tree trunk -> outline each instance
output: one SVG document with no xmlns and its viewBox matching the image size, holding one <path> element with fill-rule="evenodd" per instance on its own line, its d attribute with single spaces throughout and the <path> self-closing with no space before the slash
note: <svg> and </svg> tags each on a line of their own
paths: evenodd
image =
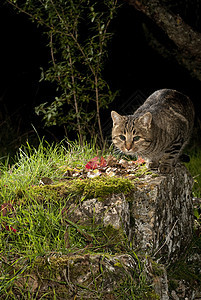
<svg viewBox="0 0 201 300">
<path fill-rule="evenodd" d="M 152 175 L 145 176 L 145 178 L 136 183 L 136 190 L 127 198 L 124 193 L 111 196 L 103 201 L 95 198 L 84 201 L 80 206 L 76 208 L 76 204 L 71 204 L 71 210 L 75 209 L 71 217 L 73 221 L 80 220 L 84 225 L 93 219 L 97 223 L 103 222 L 105 226 L 110 224 L 117 230 L 123 228 L 129 239 L 134 241 L 134 248 L 139 249 L 154 257 L 160 258 L 160 262 L 167 264 L 172 263 L 177 260 L 179 256 L 183 253 L 192 239 L 193 223 L 192 195 L 191 195 L 193 180 L 186 168 L 182 165 L 178 165 L 172 174 L 164 175 L 160 175 L 156 177 Z"/>
</svg>

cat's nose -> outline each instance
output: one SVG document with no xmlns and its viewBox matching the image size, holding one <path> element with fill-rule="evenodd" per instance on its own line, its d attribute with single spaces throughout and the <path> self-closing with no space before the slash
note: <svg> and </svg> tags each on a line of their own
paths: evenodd
<svg viewBox="0 0 201 300">
<path fill-rule="evenodd" d="M 129 151 L 132 147 L 132 143 L 128 143 L 128 141 L 125 146 L 125 148 Z"/>
</svg>

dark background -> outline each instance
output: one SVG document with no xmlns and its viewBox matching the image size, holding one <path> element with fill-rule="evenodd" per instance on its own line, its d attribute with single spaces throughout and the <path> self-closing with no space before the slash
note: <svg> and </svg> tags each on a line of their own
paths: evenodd
<svg viewBox="0 0 201 300">
<path fill-rule="evenodd" d="M 0 58 L 0 134 L 1 152 L 11 151 L 16 148 L 28 137 L 31 139 L 35 134 L 33 127 L 34 126 L 40 136 L 45 135 L 46 139 L 59 141 L 64 138 L 64 132 L 62 128 L 55 127 L 43 128 L 43 124 L 40 117 L 36 116 L 34 111 L 34 107 L 46 101 L 51 101 L 55 95 L 55 87 L 49 83 L 39 82 L 41 72 L 40 67 L 47 68 L 50 58 L 50 51 L 47 46 L 48 42 L 42 33 L 42 29 L 38 27 L 28 19 L 26 15 L 16 13 L 11 6 L 0 4 L 0 31 L 1 35 Z M 131 113 L 137 107 L 153 92 L 158 89 L 165 88 L 171 88 L 176 89 L 190 96 L 196 108 L 197 118 L 199 119 L 201 114 L 200 101 L 200 82 L 190 76 L 187 70 L 178 65 L 174 59 L 165 58 L 149 46 L 144 33 L 142 25 L 144 23 L 163 39 L 164 43 L 169 43 L 168 38 L 145 16 L 132 7 L 125 4 L 121 8 L 113 24 L 114 33 L 115 33 L 109 46 L 109 50 L 108 57 L 105 68 L 104 75 L 111 87 L 114 91 L 119 90 L 119 94 L 111 105 L 107 112 L 102 115 L 102 120 L 104 133 L 108 136 L 111 130 L 110 111 L 114 109 L 121 113 Z M 186 18 L 191 20 L 191 14 Z"/>
</svg>

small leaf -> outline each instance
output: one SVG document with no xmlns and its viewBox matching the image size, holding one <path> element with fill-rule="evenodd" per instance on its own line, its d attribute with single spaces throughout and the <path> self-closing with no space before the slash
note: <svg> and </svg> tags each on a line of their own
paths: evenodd
<svg viewBox="0 0 201 300">
<path fill-rule="evenodd" d="M 100 167 L 106 167 L 107 163 L 107 161 L 102 157 L 104 156 L 101 156 L 100 163 Z"/>
<path fill-rule="evenodd" d="M 92 158 L 85 166 L 86 169 L 94 169 L 98 168 L 99 164 L 99 159 L 97 155 L 96 157 Z"/>
<path fill-rule="evenodd" d="M 194 209 L 194 214 L 195 218 L 199 219 L 200 215 L 199 214 L 198 209 Z"/>
<path fill-rule="evenodd" d="M 136 164 L 144 164 L 145 162 L 145 160 L 141 157 L 137 157 L 139 158 L 135 161 L 132 161 Z"/>
</svg>

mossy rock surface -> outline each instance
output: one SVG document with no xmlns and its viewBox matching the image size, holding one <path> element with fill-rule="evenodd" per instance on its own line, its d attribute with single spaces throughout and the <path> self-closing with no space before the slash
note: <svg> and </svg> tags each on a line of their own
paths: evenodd
<svg viewBox="0 0 201 300">
<path fill-rule="evenodd" d="M 88 179 L 78 179 L 68 180 L 62 181 L 56 184 L 48 185 L 42 185 L 29 187 L 26 191 L 19 191 L 18 194 L 26 203 L 26 200 L 31 199 L 37 201 L 54 201 L 58 202 L 60 198 L 61 199 L 70 198 L 84 197 L 84 199 L 94 198 L 98 198 L 100 200 L 112 194 L 125 193 L 123 194 L 127 195 L 136 189 L 134 181 L 125 178 L 109 177 L 98 177 L 100 178 Z"/>
<path fill-rule="evenodd" d="M 159 298 L 150 285 L 142 281 L 142 276 L 139 264 L 130 254 L 112 255 L 102 253 L 81 255 L 82 254 L 71 255 L 65 255 L 61 256 L 57 255 L 36 258 L 31 267 L 24 274 L 21 278 L 16 280 L 14 289 L 17 295 L 17 287 L 24 290 L 24 294 L 40 297 L 45 297 L 45 299 L 100 299 L 111 299 L 115 300 L 120 299 L 134 299 L 155 300 Z"/>
</svg>

